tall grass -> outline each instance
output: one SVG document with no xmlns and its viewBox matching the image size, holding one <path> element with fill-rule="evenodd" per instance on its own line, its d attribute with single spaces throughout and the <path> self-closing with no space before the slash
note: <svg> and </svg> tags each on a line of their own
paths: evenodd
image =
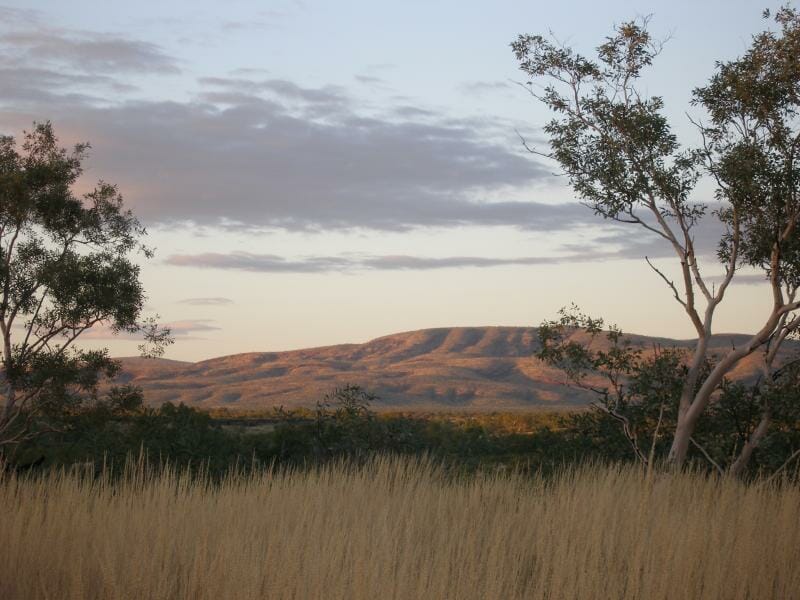
<svg viewBox="0 0 800 600">
<path fill-rule="evenodd" d="M 316 470 L 231 477 L 219 485 L 170 471 L 156 475 L 133 469 L 124 480 L 113 483 L 62 472 L 29 478 L 6 476 L 0 483 L 0 598 L 24 600 L 29 598 L 234 599 L 385 599 L 646 598 L 793 598 L 800 592 L 800 490 L 789 486 L 749 485 L 691 475 L 659 475 L 650 480 L 631 467 L 584 467 L 548 480 L 501 475 L 454 480 L 427 463 L 382 458 L 360 468 L 337 465 Z"/>
</svg>

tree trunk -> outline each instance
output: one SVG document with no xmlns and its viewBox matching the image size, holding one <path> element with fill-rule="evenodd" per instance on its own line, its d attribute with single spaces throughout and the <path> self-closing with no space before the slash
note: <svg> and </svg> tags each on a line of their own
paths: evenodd
<svg viewBox="0 0 800 600">
<path fill-rule="evenodd" d="M 707 352 L 710 326 L 706 325 L 705 334 L 699 337 L 686 379 L 684 383 L 679 403 L 677 423 L 673 440 L 668 456 L 668 462 L 678 467 L 682 467 L 687 456 L 691 438 L 693 434 L 697 418 L 692 416 L 691 408 L 695 397 L 695 391 L 701 370 L 705 361 Z"/>
<path fill-rule="evenodd" d="M 782 313 L 779 310 L 781 306 L 777 305 L 768 320 L 759 332 L 752 336 L 748 343 L 729 352 L 711 371 L 702 384 L 688 407 L 684 406 L 682 402 L 679 408 L 678 420 L 673 441 L 668 457 L 670 463 L 680 468 L 684 465 L 692 435 L 700 416 L 704 411 L 709 402 L 712 395 L 721 383 L 726 375 L 738 364 L 741 359 L 749 355 L 762 345 L 774 330 Z"/>
<path fill-rule="evenodd" d="M 668 462 L 678 468 L 682 467 L 685 462 L 689 447 L 691 438 L 694 432 L 695 424 L 695 420 L 690 418 L 689 411 L 679 413 L 675 432 L 668 456 Z"/>
<path fill-rule="evenodd" d="M 11 346 L 6 340 L 5 349 L 2 364 L 0 364 L 0 384 L 2 384 L 3 404 L 0 411 L 0 445 L 2 445 L 4 437 L 3 433 L 7 428 L 13 416 L 16 405 L 16 390 L 14 385 L 8 374 L 10 367 L 9 361 L 10 351 L 7 349 Z"/>
<path fill-rule="evenodd" d="M 0 427 L 4 426 L 8 421 L 15 404 L 15 390 L 10 375 L 12 350 L 11 337 L 9 328 L 3 322 L 0 326 L 3 334 L 3 344 L 2 361 L 0 365 L 2 368 L 2 381 L 4 384 L 4 404 L 2 408 L 2 413 L 0 413 Z"/>
<path fill-rule="evenodd" d="M 749 437 L 743 447 L 739 455 L 729 469 L 729 473 L 736 477 L 740 476 L 744 471 L 748 465 L 754 451 L 756 449 L 767 432 L 770 424 L 771 418 L 770 412 L 766 410 L 757 427 Z"/>
</svg>

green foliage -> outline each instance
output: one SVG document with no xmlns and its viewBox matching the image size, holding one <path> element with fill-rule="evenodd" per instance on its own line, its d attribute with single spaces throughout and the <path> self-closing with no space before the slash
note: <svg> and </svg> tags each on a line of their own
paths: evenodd
<svg viewBox="0 0 800 600">
<path fill-rule="evenodd" d="M 792 362 L 776 372 L 771 381 L 746 383 L 725 381 L 719 395 L 699 424 L 696 437 L 717 464 L 723 466 L 730 463 L 745 444 L 762 421 L 766 411 L 769 417 L 769 424 L 766 435 L 756 449 L 751 471 L 763 470 L 771 473 L 780 468 L 800 447 L 800 371 L 796 362 Z"/>
<path fill-rule="evenodd" d="M 533 80 L 543 77 L 551 81 L 540 95 L 531 87 L 531 92 L 558 116 L 544 127 L 550 138 L 552 152 L 545 154 L 562 166 L 576 192 L 596 213 L 605 217 L 630 222 L 642 222 L 638 210 L 656 205 L 663 206 L 665 213 L 692 221 L 703 215 L 703 209 L 690 203 L 688 197 L 698 178 L 698 153 L 682 151 L 662 111 L 664 101 L 658 97 L 644 97 L 632 87 L 661 50 L 647 30 L 647 20 L 623 23 L 597 50 L 598 60 L 591 60 L 539 35 L 520 35 L 511 46 L 522 70 Z"/>
<path fill-rule="evenodd" d="M 588 439 L 595 452 L 610 460 L 626 460 L 632 458 L 646 465 L 665 458 L 669 449 L 669 433 L 677 425 L 679 400 L 688 370 L 689 353 L 685 349 L 653 347 L 650 352 L 636 346 L 615 326 L 604 327 L 603 320 L 587 316 L 574 306 L 560 310 L 560 319 L 543 322 L 538 331 L 541 346 L 536 357 L 562 370 L 570 384 L 595 393 L 594 412 L 571 415 L 565 423 L 566 430 L 579 432 Z M 730 466 L 764 418 L 766 406 L 770 412 L 767 432 L 749 468 L 751 472 L 777 470 L 800 446 L 800 368 L 795 361 L 774 372 L 771 381 L 735 382 L 724 380 L 719 392 L 700 421 L 693 437 L 693 459 L 698 466 L 722 470 Z M 709 360 L 701 372 L 706 373 L 714 366 Z"/>
<path fill-rule="evenodd" d="M 303 468 L 340 460 L 363 462 L 374 454 L 428 456 L 456 473 L 513 469 L 533 473 L 556 473 L 566 465 L 587 462 L 628 462 L 636 459 L 617 421 L 601 410 L 560 413 L 426 414 L 375 414 L 362 401 L 370 396 L 358 387 L 347 386 L 347 395 L 328 394 L 324 412 L 303 410 L 291 411 L 279 410 L 243 426 L 231 427 L 230 420 L 216 419 L 191 407 L 167 403 L 156 409 L 141 406 L 141 395 L 134 388 L 120 389 L 111 399 L 77 411 L 69 418 L 69 426 L 52 435 L 21 443 L 8 458 L 13 469 L 79 467 L 83 472 L 118 471 L 129 456 L 141 456 L 154 466 L 168 464 L 203 472 L 219 479 L 232 469 L 245 470 L 279 466 Z M 780 467 L 789 452 L 800 447 L 796 427 L 778 427 L 755 457 L 750 473 L 773 472 Z M 715 459 L 722 461 L 736 440 L 732 428 L 722 426 L 723 419 L 715 415 L 705 421 L 698 435 Z M 628 406 L 628 414 L 641 439 L 650 441 L 656 418 L 642 407 Z M 746 428 L 753 425 L 741 414 L 745 404 L 723 402 L 714 409 L 738 411 L 726 417 Z M 662 457 L 666 451 L 665 439 L 658 439 L 657 455 Z M 703 456 L 695 455 L 698 467 L 709 466 Z M 355 398 L 356 411 L 344 409 Z M 261 423 L 269 419 L 268 428 Z"/>
<path fill-rule="evenodd" d="M 707 112 L 709 123 L 696 122 L 704 144 L 698 149 L 682 149 L 663 112 L 663 99 L 645 95 L 638 82 L 662 49 L 648 31 L 648 18 L 624 23 L 596 49 L 596 59 L 589 59 L 551 39 L 538 35 L 521 35 L 512 45 L 521 70 L 529 76 L 529 91 L 556 115 L 546 127 L 551 149 L 546 153 L 531 151 L 556 161 L 583 202 L 604 218 L 635 225 L 661 238 L 676 258 L 680 276 L 677 283 L 648 259 L 649 263 L 687 315 L 699 338 L 693 354 L 685 356 L 659 349 L 650 360 L 626 343 L 614 327 L 604 334 L 607 349 L 590 348 L 603 323 L 579 314 L 563 314 L 559 321 L 544 324 L 542 359 L 562 368 L 573 383 L 592 389 L 600 396 L 597 405 L 608 418 L 616 419 L 638 460 L 649 464 L 660 446 L 659 433 L 662 424 L 673 434 L 668 459 L 678 466 L 685 462 L 691 445 L 718 469 L 725 462 L 731 462 L 731 472 L 740 475 L 769 429 L 782 426 L 781 416 L 774 424 L 772 390 L 778 379 L 775 358 L 783 342 L 800 331 L 798 291 L 800 272 L 800 12 L 785 6 L 773 16 L 779 31 L 768 30 L 756 35 L 744 56 L 718 65 L 708 84 L 693 91 L 693 103 Z M 747 342 L 720 357 L 712 357 L 709 348 L 715 312 L 739 268 L 745 265 L 762 270 L 773 295 L 761 325 Z M 723 226 L 716 255 L 726 272 L 718 286 L 704 276 L 695 245 L 696 226 L 711 208 L 690 198 L 698 180 L 704 173 L 714 179 L 719 206 L 713 213 Z M 727 444 L 718 439 L 712 450 L 699 442 L 698 427 L 728 404 L 738 416 L 757 403 L 759 417 L 731 437 L 739 447 L 738 458 L 720 457 Z M 744 392 L 725 380 L 743 357 L 763 351 L 765 381 Z M 589 344 L 559 337 L 567 329 L 585 331 Z M 642 444 L 642 421 L 651 432 L 649 453 Z M 533 84 L 541 79 L 547 81 L 541 93 Z"/>
<path fill-rule="evenodd" d="M 140 320 L 146 298 L 139 278 L 140 270 L 132 256 L 138 252 L 149 258 L 151 251 L 139 242 L 146 231 L 125 206 L 115 186 L 101 181 L 93 190 L 78 198 L 71 189 L 83 172 L 82 163 L 90 146 L 78 143 L 71 152 L 60 147 L 50 124 L 44 122 L 25 134 L 20 149 L 12 137 L 0 137 L 0 332 L 2 336 L 2 369 L 0 373 L 4 408 L 0 414 L 0 447 L 61 426 L 60 419 L 87 401 L 97 401 L 97 385 L 102 376 L 113 376 L 119 368 L 104 351 L 87 351 L 76 348 L 75 341 L 93 326 L 107 326 L 114 332 L 143 333 L 146 340 L 154 343 L 154 353 L 170 342 L 169 333 Z"/>
<path fill-rule="evenodd" d="M 593 392 L 598 396 L 593 406 L 603 414 L 597 418 L 597 430 L 609 432 L 607 426 L 613 424 L 620 428 L 636 459 L 645 464 L 650 464 L 655 456 L 660 456 L 664 441 L 660 437 L 677 419 L 677 405 L 687 373 L 685 352 L 672 348 L 666 349 L 654 347 L 651 354 L 645 355 L 643 348 L 634 346 L 618 327 L 611 325 L 605 330 L 603 320 L 592 318 L 582 313 L 574 305 L 568 309 L 561 309 L 559 320 L 543 322 L 538 331 L 541 346 L 536 357 L 562 370 L 571 384 Z"/>
<path fill-rule="evenodd" d="M 120 388 L 105 401 L 78 409 L 69 417 L 68 426 L 49 436 L 32 439 L 18 445 L 7 458 L 12 468 L 24 469 L 34 465 L 45 468 L 80 466 L 95 471 L 120 469 L 128 456 L 141 456 L 148 462 L 202 470 L 213 477 L 222 477 L 231 469 L 260 469 L 271 465 L 305 467 L 343 459 L 362 462 L 375 453 L 433 457 L 455 471 L 492 470 L 499 467 L 550 473 L 567 462 L 584 460 L 593 449 L 585 440 L 564 431 L 565 416 L 556 413 L 463 415 L 453 414 L 377 414 L 370 409 L 375 397 L 358 386 L 343 386 L 326 395 L 315 410 L 276 410 L 259 418 L 234 421 L 229 417 L 216 419 L 194 408 L 167 403 L 158 408 L 142 407 L 140 392 L 134 388 Z"/>
<path fill-rule="evenodd" d="M 701 128 L 705 141 L 703 156 L 710 172 L 718 183 L 717 197 L 726 204 L 718 214 L 729 230 L 720 245 L 720 258 L 725 261 L 737 250 L 741 262 L 761 268 L 769 275 L 775 274 L 776 282 L 793 289 L 800 285 L 800 238 L 796 230 L 800 204 L 800 125 L 797 118 L 800 105 L 800 14 L 794 9 L 785 7 L 776 12 L 774 19 L 781 31 L 765 31 L 754 37 L 752 45 L 742 57 L 732 61 L 718 63 L 717 70 L 707 85 L 694 91 L 694 104 L 705 107 L 710 117 L 710 124 Z"/>
</svg>

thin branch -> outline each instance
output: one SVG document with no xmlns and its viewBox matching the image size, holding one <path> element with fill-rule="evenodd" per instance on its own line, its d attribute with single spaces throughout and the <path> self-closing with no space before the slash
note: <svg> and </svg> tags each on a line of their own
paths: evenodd
<svg viewBox="0 0 800 600">
<path fill-rule="evenodd" d="M 717 462 L 713 460 L 704 448 L 692 437 L 690 437 L 690 441 L 703 455 L 716 469 L 720 475 L 724 475 L 724 471 Z"/>
<path fill-rule="evenodd" d="M 652 467 L 654 463 L 656 444 L 658 439 L 658 435 L 662 424 L 665 406 L 663 401 L 660 406 L 659 416 L 653 436 L 649 455 L 648 460 L 648 471 L 652 473 Z"/>
<path fill-rule="evenodd" d="M 800 455 L 800 448 L 790 455 L 784 463 L 766 480 L 766 483 L 770 483 L 794 460 Z"/>
<path fill-rule="evenodd" d="M 637 457 L 643 465 L 648 466 L 648 460 L 639 447 L 637 437 L 630 425 L 630 421 L 623 415 L 600 403 L 595 402 L 591 404 L 598 408 L 622 424 L 624 434 Z"/>
<path fill-rule="evenodd" d="M 647 263 L 662 279 L 671 289 L 676 300 L 679 303 L 685 308 L 687 306 L 685 301 L 681 299 L 678 291 L 673 281 L 667 278 L 665 274 L 660 270 L 650 261 L 649 257 L 646 256 L 645 259 Z"/>
<path fill-rule="evenodd" d="M 520 140 L 523 146 L 529 153 L 546 158 L 553 160 L 554 158 L 552 153 L 545 153 L 537 150 L 529 145 L 527 141 L 524 137 L 519 131 L 520 130 L 515 129 L 515 132 Z"/>
</svg>

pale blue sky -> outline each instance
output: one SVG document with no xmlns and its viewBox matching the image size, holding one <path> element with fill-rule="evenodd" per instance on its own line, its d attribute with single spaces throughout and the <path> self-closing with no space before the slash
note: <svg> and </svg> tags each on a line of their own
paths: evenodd
<svg viewBox="0 0 800 600">
<path fill-rule="evenodd" d="M 653 83 L 653 91 L 680 102 L 686 99 L 692 86 L 702 83 L 716 59 L 733 57 L 745 48 L 752 33 L 761 27 L 760 10 L 776 2 L 755 3 L 751 0 L 647 2 L 628 1 L 588 2 L 495 1 L 481 2 L 426 0 L 397 2 L 288 0 L 273 2 L 230 1 L 110 2 L 100 0 L 71 2 L 29 0 L 24 2 L 6 2 L 7 6 L 37 11 L 43 22 L 50 26 L 123 35 L 157 44 L 177 60 L 184 74 L 143 84 L 141 94 L 156 99 L 187 99 L 196 88 L 196 77 L 224 75 L 238 69 L 264 69 L 271 77 L 286 78 L 306 86 L 345 85 L 367 101 L 373 93 L 353 80 L 357 77 L 378 77 L 386 81 L 383 93 L 409 96 L 430 105 L 450 107 L 456 114 L 489 108 L 489 114 L 528 119 L 530 106 L 512 100 L 465 92 L 464 85 L 520 79 L 507 44 L 520 32 L 555 32 L 559 38 L 588 53 L 610 30 L 612 24 L 638 16 L 653 15 L 652 29 L 658 36 L 673 36 L 659 63 L 658 84 Z"/>
<path fill-rule="evenodd" d="M 354 1 L 216 2 L 6 2 L 0 13 L 0 131 L 17 134 L 34 119 L 51 119 L 66 142 L 89 139 L 95 147 L 87 175 L 118 183 L 129 204 L 149 226 L 158 257 L 142 267 L 152 310 L 177 326 L 178 341 L 169 356 L 189 360 L 251 350 L 269 350 L 365 340 L 386 333 L 433 326 L 537 323 L 571 301 L 639 333 L 691 337 L 691 328 L 641 257 L 663 255 L 641 231 L 610 237 L 588 211 L 576 206 L 570 189 L 521 149 L 515 128 L 535 140 L 549 116 L 512 82 L 522 80 L 509 45 L 518 33 L 553 33 L 587 54 L 621 21 L 652 13 L 652 32 L 672 38 L 643 84 L 648 93 L 664 96 L 676 131 L 690 144 L 695 136 L 685 117 L 692 88 L 705 82 L 717 59 L 732 59 L 747 47 L 750 35 L 765 27 L 760 11 L 776 2 L 729 1 L 689 2 Z M 719 319 L 718 331 L 750 329 L 755 309 L 768 299 L 758 285 L 739 285 Z M 134 342 L 100 339 L 119 355 L 132 352 Z"/>
</svg>

